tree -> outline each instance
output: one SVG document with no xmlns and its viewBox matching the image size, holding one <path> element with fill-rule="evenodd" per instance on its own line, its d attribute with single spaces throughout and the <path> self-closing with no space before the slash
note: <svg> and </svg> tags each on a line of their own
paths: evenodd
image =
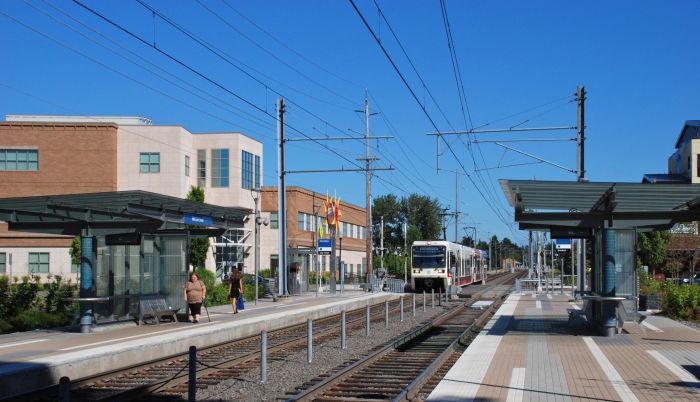
<svg viewBox="0 0 700 402">
<path fill-rule="evenodd" d="M 670 232 L 666 231 L 654 231 L 649 233 L 640 233 L 638 237 L 639 253 L 640 258 L 643 264 L 656 268 L 661 266 L 666 257 L 668 247 L 671 237 Z"/>
<path fill-rule="evenodd" d="M 80 264 L 81 262 L 81 240 L 80 236 L 75 236 L 72 241 L 69 251 L 71 258 L 72 263 L 76 264 Z"/>
<path fill-rule="evenodd" d="M 198 238 L 190 240 L 189 249 L 189 262 L 195 269 L 200 268 L 204 268 L 206 259 L 207 252 L 209 248 L 209 238 Z M 189 192 L 186 196 L 187 200 L 202 203 L 204 203 L 204 189 L 198 186 L 192 186 Z"/>
</svg>

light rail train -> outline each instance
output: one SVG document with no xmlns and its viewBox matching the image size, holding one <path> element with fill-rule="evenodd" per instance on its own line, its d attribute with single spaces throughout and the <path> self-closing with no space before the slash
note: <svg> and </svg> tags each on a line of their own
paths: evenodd
<svg viewBox="0 0 700 402">
<path fill-rule="evenodd" d="M 486 252 L 456 243 L 445 241 L 416 241 L 412 244 L 411 253 L 411 285 L 413 290 L 418 292 L 442 289 L 443 292 L 452 285 L 463 286 L 476 282 L 480 282 L 488 264 L 488 257 Z"/>
</svg>

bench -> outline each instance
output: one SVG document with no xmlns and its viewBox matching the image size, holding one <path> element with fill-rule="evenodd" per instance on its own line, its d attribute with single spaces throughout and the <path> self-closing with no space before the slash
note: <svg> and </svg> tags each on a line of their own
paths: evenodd
<svg viewBox="0 0 700 402">
<path fill-rule="evenodd" d="M 616 307 L 616 331 L 619 335 L 623 331 L 624 323 L 629 322 L 636 324 L 643 334 L 645 331 L 641 323 L 645 320 L 646 316 L 639 314 L 636 310 L 631 312 L 627 311 L 624 306 L 621 301 Z"/>
<path fill-rule="evenodd" d="M 156 324 L 160 324 L 161 319 L 164 315 L 170 317 L 173 322 L 178 322 L 176 314 L 180 310 L 179 308 L 175 309 L 169 307 L 166 303 L 164 296 L 159 294 L 144 294 L 146 295 L 139 295 L 138 318 L 137 324 L 145 323 L 144 318 L 149 317 L 154 317 Z"/>
</svg>

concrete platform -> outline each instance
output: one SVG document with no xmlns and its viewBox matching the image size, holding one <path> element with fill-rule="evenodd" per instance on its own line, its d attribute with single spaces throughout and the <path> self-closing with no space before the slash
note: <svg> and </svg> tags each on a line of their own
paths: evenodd
<svg viewBox="0 0 700 402">
<path fill-rule="evenodd" d="M 397 294 L 347 291 L 343 295 L 313 294 L 289 297 L 277 302 L 265 299 L 259 301 L 256 307 L 252 301 L 246 302 L 246 309 L 234 315 L 230 305 L 209 307 L 210 323 L 204 310 L 199 323 L 162 323 L 158 325 L 115 324 L 99 327 L 94 332 L 87 334 L 56 331 L 36 331 L 4 335 L 0 335 L 0 399 L 6 398 L 56 384 L 63 375 L 75 380 L 147 361 L 185 352 L 192 346 L 201 347 L 257 334 L 264 330 L 270 331 L 291 325 L 305 323 L 307 319 L 319 319 L 338 313 L 344 309 L 350 310 L 396 298 Z"/>
<path fill-rule="evenodd" d="M 553 295 L 513 294 L 506 301 L 445 377 L 429 396 L 429 401 L 648 401 L 700 401 L 700 332 L 664 317 L 650 315 L 641 326 L 626 323 L 627 333 L 606 338 L 583 333 L 571 334 L 567 326 L 568 316 L 566 309 L 581 305 L 569 302 L 570 296 Z"/>
</svg>

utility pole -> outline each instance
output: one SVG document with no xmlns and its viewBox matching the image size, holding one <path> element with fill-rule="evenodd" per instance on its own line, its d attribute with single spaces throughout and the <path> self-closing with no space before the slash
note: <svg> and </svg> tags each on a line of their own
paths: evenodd
<svg viewBox="0 0 700 402">
<path fill-rule="evenodd" d="M 584 147 L 585 139 L 584 131 L 585 129 L 585 123 L 584 119 L 585 115 L 585 96 L 586 94 L 584 86 L 578 86 L 576 96 L 578 109 L 577 118 L 577 180 L 580 182 L 585 181 Z"/>
<path fill-rule="evenodd" d="M 278 143 L 278 206 L 279 228 L 279 255 L 278 259 L 279 263 L 278 272 L 278 292 L 279 296 L 288 296 L 287 285 L 287 228 L 286 199 L 284 152 L 284 119 L 285 107 L 283 98 L 279 98 L 277 102 L 278 122 L 277 120 Z"/>
<path fill-rule="evenodd" d="M 260 211 L 258 207 L 258 203 L 260 196 L 260 188 L 256 188 L 251 190 L 251 194 L 253 198 L 255 207 L 254 212 L 254 228 L 255 232 L 254 236 L 255 248 L 254 252 L 255 258 L 254 266 L 255 276 L 255 295 L 254 304 L 257 305 L 258 297 L 258 276 L 260 264 L 260 226 L 263 222 L 260 216 Z"/>
<path fill-rule="evenodd" d="M 459 211 L 458 196 L 459 182 L 458 177 L 458 172 L 455 171 L 456 186 L 455 189 L 455 243 L 459 243 L 458 233 L 459 223 Z"/>
<path fill-rule="evenodd" d="M 378 158 L 370 158 L 369 149 L 369 142 L 370 138 L 369 133 L 369 117 L 375 113 L 369 113 L 369 105 L 366 91 L 365 98 L 365 105 L 364 109 L 365 121 L 365 162 L 366 206 L 366 226 L 367 230 L 366 247 L 366 258 L 367 268 L 366 272 L 367 278 L 366 277 L 367 283 L 370 283 L 373 276 L 373 266 L 372 243 L 373 238 L 371 193 L 371 177 L 370 162 L 373 160 L 378 160 Z"/>
<path fill-rule="evenodd" d="M 407 221 L 403 222 L 404 244 L 404 284 L 408 283 L 407 282 L 407 261 L 408 257 L 407 242 Z"/>
<path fill-rule="evenodd" d="M 383 262 L 384 262 L 383 258 L 384 250 L 383 244 L 384 238 L 384 223 L 383 216 L 382 214 L 380 221 L 380 235 L 381 233 L 380 242 L 380 254 L 381 252 L 380 261 L 380 271 L 383 275 L 384 273 L 384 267 Z"/>
</svg>

